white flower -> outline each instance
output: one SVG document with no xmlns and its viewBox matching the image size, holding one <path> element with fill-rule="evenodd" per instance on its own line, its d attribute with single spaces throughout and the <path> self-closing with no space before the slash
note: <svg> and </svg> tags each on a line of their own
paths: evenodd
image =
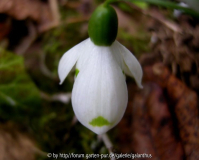
<svg viewBox="0 0 199 160">
<path fill-rule="evenodd" d="M 62 84 L 64 80 L 67 76 L 71 69 L 76 65 L 76 68 L 79 72 L 75 80 L 72 92 L 72 103 L 73 109 L 78 120 L 85 126 L 97 134 L 101 134 L 106 132 L 119 123 L 124 114 L 127 105 L 128 97 L 127 89 L 124 72 L 125 73 L 135 78 L 137 85 L 142 88 L 141 82 L 142 76 L 142 70 L 140 64 L 130 51 L 118 42 L 116 41 L 110 46 L 97 46 L 89 38 L 75 46 L 64 54 L 60 61 L 58 69 L 58 73 L 61 81 L 60 84 Z"/>
</svg>

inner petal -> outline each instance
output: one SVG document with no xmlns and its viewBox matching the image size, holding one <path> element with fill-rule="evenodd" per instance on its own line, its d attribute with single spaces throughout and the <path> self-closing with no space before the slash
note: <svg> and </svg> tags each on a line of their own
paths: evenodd
<svg viewBox="0 0 199 160">
<path fill-rule="evenodd" d="M 119 122 L 123 115 L 126 108 L 127 102 L 127 89 L 125 79 L 121 69 L 116 60 L 110 48 L 108 47 L 103 47 L 95 46 L 92 53 L 86 63 L 85 66 L 79 67 L 80 71 L 77 77 L 73 88 L 72 95 L 72 100 L 73 108 L 78 120 L 84 125 L 93 131 L 98 134 L 105 132 L 114 126 Z"/>
</svg>

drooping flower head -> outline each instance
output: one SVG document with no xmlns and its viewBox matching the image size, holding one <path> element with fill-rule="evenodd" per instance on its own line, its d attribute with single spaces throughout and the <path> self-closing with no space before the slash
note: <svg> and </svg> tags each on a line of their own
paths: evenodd
<svg viewBox="0 0 199 160">
<path fill-rule="evenodd" d="M 117 15 L 115 11 L 108 3 L 104 3 L 95 10 L 90 19 L 89 24 L 89 38 L 78 44 L 65 53 L 62 57 L 59 63 L 58 72 L 60 79 L 60 84 L 62 84 L 68 74 L 75 65 L 76 67 L 76 77 L 72 92 L 72 103 L 73 109 L 78 120 L 85 126 L 97 134 L 103 134 L 118 124 L 123 116 L 127 106 L 128 96 L 124 73 L 134 78 L 138 86 L 142 88 L 141 82 L 142 78 L 142 69 L 139 63 L 132 53 L 117 41 L 115 40 L 117 35 L 118 23 Z"/>
</svg>

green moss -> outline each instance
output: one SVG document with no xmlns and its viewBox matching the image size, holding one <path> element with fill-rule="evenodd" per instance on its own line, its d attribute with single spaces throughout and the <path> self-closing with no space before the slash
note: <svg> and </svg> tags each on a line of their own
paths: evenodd
<svg viewBox="0 0 199 160">
<path fill-rule="evenodd" d="M 107 125 L 110 125 L 110 122 L 108 120 L 101 116 L 97 116 L 99 117 L 92 119 L 92 121 L 88 123 L 90 124 L 95 127 L 95 126 L 100 127 Z"/>
<path fill-rule="evenodd" d="M 40 109 L 41 101 L 40 93 L 38 89 L 32 80 L 26 72 L 26 69 L 24 65 L 24 61 L 23 57 L 12 53 L 0 48 L 0 118 L 6 120 L 12 120 L 15 122 L 19 122 L 22 124 L 27 124 L 33 117 L 37 117 L 39 114 L 38 110 Z"/>
</svg>

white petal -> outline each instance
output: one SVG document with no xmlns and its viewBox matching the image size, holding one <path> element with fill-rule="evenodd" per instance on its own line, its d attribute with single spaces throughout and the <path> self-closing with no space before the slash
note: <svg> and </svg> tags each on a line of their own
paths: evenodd
<svg viewBox="0 0 199 160">
<path fill-rule="evenodd" d="M 87 48 L 86 49 L 87 43 L 88 43 L 90 39 L 87 39 L 83 41 L 72 48 L 65 53 L 64 54 L 61 59 L 59 63 L 58 70 L 58 74 L 60 79 L 60 83 L 61 85 L 77 61 L 80 55 L 85 53 L 83 52 L 86 52 Z"/>
<path fill-rule="evenodd" d="M 111 49 L 114 56 L 117 62 L 122 69 L 123 71 L 123 64 L 124 66 L 123 62 L 124 64 L 123 56 L 119 53 L 118 55 L 119 50 L 118 52 L 118 46 L 115 42 L 110 46 L 110 50 Z"/>
<path fill-rule="evenodd" d="M 97 134 L 101 134 L 106 132 L 117 124 L 122 118 L 126 108 L 127 104 L 127 99 L 128 99 L 126 83 L 121 69 L 111 51 L 110 47 L 104 47 L 94 46 L 93 51 L 88 60 L 86 61 L 87 65 L 82 69 L 80 64 L 80 71 L 77 77 L 73 88 L 72 95 L 72 103 L 74 111 L 78 120 L 85 126 Z"/>
<path fill-rule="evenodd" d="M 87 47 L 86 52 L 83 53 L 85 54 L 81 54 L 77 62 L 76 67 L 80 72 L 80 67 L 81 69 L 81 70 L 87 65 L 88 61 L 92 55 L 92 54 L 96 54 L 95 53 L 96 46 L 90 39 L 89 37 L 87 44 L 86 49 Z"/>
<path fill-rule="evenodd" d="M 119 54 L 122 55 L 123 61 L 123 65 L 122 67 L 125 73 L 130 76 L 135 78 L 135 80 L 137 84 L 140 88 L 143 88 L 141 84 L 143 73 L 141 66 L 139 62 L 136 58 L 127 48 L 122 45 L 117 41 L 115 41 L 111 47 L 111 48 L 115 48 L 115 54 Z"/>
</svg>

